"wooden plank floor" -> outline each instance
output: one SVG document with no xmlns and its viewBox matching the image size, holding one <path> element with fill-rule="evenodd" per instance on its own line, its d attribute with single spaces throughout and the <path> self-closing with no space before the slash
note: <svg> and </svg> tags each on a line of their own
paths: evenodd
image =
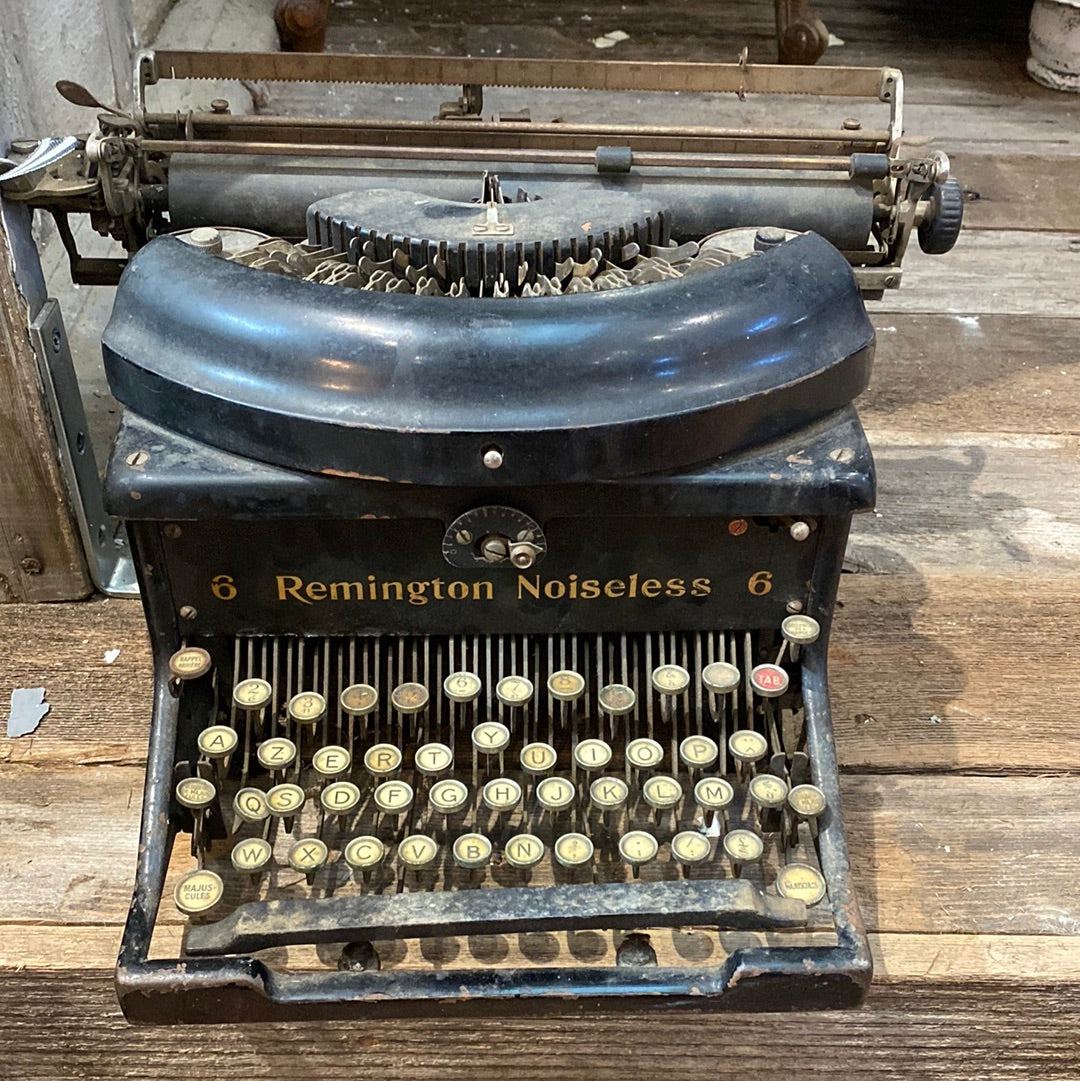
<svg viewBox="0 0 1080 1081">
<path fill-rule="evenodd" d="M 0 1077 L 29 1078 L 276 1078 L 377 1075 L 381 1078 L 735 1076 L 905 1079 L 1076 1078 L 1080 1073 L 1080 892 L 1075 867 L 1080 848 L 1080 654 L 1075 614 L 1080 592 L 1080 318 L 1080 99 L 1057 97 L 1024 80 L 1021 16 L 984 13 L 985 6 L 821 0 L 830 28 L 847 42 L 826 60 L 899 64 L 910 74 L 909 130 L 957 152 L 957 171 L 972 192 L 968 230 L 952 258 L 911 257 L 906 289 L 872 310 L 880 342 L 874 384 L 860 404 L 880 469 L 879 509 L 861 519 L 853 537 L 832 655 L 835 716 L 855 881 L 872 939 L 877 977 L 866 1008 L 846 1013 L 733 1017 L 653 1008 L 622 1015 L 576 1010 L 539 1022 L 477 1019 L 168 1030 L 132 1029 L 118 1015 L 110 974 L 134 866 L 149 703 L 149 654 L 137 604 L 100 600 L 74 605 L 0 608 L 0 701 L 15 687 L 44 685 L 53 709 L 36 734 L 0 746 Z M 714 4 L 670 5 L 658 30 L 655 5 L 600 3 L 569 11 L 529 2 L 492 11 L 472 3 L 426 4 L 335 7 L 332 47 L 589 55 L 588 36 L 623 27 L 632 40 L 605 56 L 725 56 L 741 33 L 766 58 L 769 4 L 736 2 L 728 31 Z"/>
</svg>

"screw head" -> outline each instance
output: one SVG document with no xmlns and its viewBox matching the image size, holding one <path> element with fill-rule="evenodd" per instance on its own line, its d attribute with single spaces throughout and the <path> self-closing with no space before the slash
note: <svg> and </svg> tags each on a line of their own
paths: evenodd
<svg viewBox="0 0 1080 1081">
<path fill-rule="evenodd" d="M 190 605 L 184 605 L 179 610 L 179 618 L 190 621 L 195 619 L 197 615 L 197 609 Z"/>
<path fill-rule="evenodd" d="M 37 557 L 27 556 L 21 559 L 20 566 L 23 572 L 29 575 L 38 575 L 42 573 L 43 569 L 42 563 Z"/>
<path fill-rule="evenodd" d="M 181 536 L 181 526 L 174 524 L 167 524 L 163 530 L 164 536 L 170 539 L 175 539 Z"/>
<path fill-rule="evenodd" d="M 483 463 L 486 468 L 490 470 L 498 470 L 502 465 L 504 460 L 503 455 L 500 449 L 496 447 L 489 447 L 483 453 Z"/>
<path fill-rule="evenodd" d="M 54 329 L 52 333 L 52 348 L 55 353 L 59 353 L 62 342 L 62 337 L 59 329 Z"/>
<path fill-rule="evenodd" d="M 796 614 L 801 612 L 804 606 L 801 600 L 794 599 L 787 602 L 786 607 L 787 612 L 791 614 Z"/>
<path fill-rule="evenodd" d="M 796 521 L 791 524 L 789 531 L 791 538 L 798 542 L 805 541 L 809 536 L 811 531 L 809 524 L 804 521 Z"/>
<path fill-rule="evenodd" d="M 748 523 L 745 519 L 739 518 L 729 522 L 728 527 L 729 534 L 736 536 L 740 536 L 746 533 L 748 529 Z"/>
<path fill-rule="evenodd" d="M 857 131 L 861 129 L 861 121 L 857 118 L 849 117 L 844 119 L 842 126 L 844 130 L 853 131 Z"/>
<path fill-rule="evenodd" d="M 149 460 L 149 453 L 144 450 L 138 450 L 127 456 L 125 460 L 128 465 L 137 468 L 142 466 Z"/>
</svg>

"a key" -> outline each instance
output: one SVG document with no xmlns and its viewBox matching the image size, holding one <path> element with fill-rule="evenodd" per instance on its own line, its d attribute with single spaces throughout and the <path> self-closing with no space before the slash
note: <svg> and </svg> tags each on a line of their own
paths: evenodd
<svg viewBox="0 0 1080 1081">
<path fill-rule="evenodd" d="M 401 768 L 403 758 L 402 751 L 396 745 L 381 743 L 374 745 L 366 750 L 363 756 L 363 764 L 368 773 L 377 778 L 385 778 L 397 772 Z"/>
<path fill-rule="evenodd" d="M 441 743 L 427 743 L 417 748 L 414 757 L 414 765 L 417 771 L 426 777 L 436 777 L 453 769 L 454 761 L 454 754 L 450 747 Z"/>
<path fill-rule="evenodd" d="M 429 691 L 423 684 L 412 682 L 407 682 L 398 685 L 392 690 L 390 698 L 391 704 L 398 712 L 404 715 L 414 715 L 419 713 L 429 704 Z"/>
<path fill-rule="evenodd" d="M 287 713 L 290 719 L 300 725 L 307 727 L 313 727 L 325 716 L 327 707 L 326 701 L 323 695 L 313 691 L 303 691 L 290 698 L 287 707 Z"/>
<path fill-rule="evenodd" d="M 496 685 L 496 696 L 500 702 L 509 707 L 522 707 L 532 699 L 534 692 L 533 684 L 528 678 L 517 675 L 509 675 L 500 679 Z"/>
<path fill-rule="evenodd" d="M 241 820 L 249 822 L 258 822 L 263 821 L 270 816 L 270 812 L 265 793 L 260 789 L 252 787 L 246 787 L 238 790 L 234 796 L 233 803 L 234 812 Z"/>
<path fill-rule="evenodd" d="M 683 739 L 679 746 L 679 758 L 690 770 L 698 770 L 707 768 L 715 763 L 719 755 L 719 748 L 715 741 L 709 737 L 701 735 L 692 735 Z"/>
<path fill-rule="evenodd" d="M 651 675 L 651 682 L 654 689 L 661 694 L 668 695 L 678 695 L 683 693 L 688 689 L 691 680 L 690 673 L 680 665 L 674 664 L 664 664 L 655 668 Z"/>
<path fill-rule="evenodd" d="M 652 770 L 662 763 L 664 756 L 663 748 L 657 741 L 646 737 L 633 739 L 626 747 L 626 760 L 637 770 Z"/>
<path fill-rule="evenodd" d="M 634 877 L 638 877 L 641 867 L 655 858 L 659 850 L 658 840 L 652 834 L 642 830 L 633 830 L 621 836 L 618 843 L 619 853 L 623 860 L 631 865 Z"/>
<path fill-rule="evenodd" d="M 570 670 L 559 670 L 548 676 L 547 687 L 553 698 L 560 701 L 574 701 L 580 698 L 584 692 L 586 686 L 585 679 L 577 672 Z"/>
<path fill-rule="evenodd" d="M 574 785 L 564 777 L 556 776 L 549 776 L 541 780 L 537 786 L 536 791 L 537 800 L 542 808 L 552 812 L 559 812 L 573 805 L 576 793 Z"/>
<path fill-rule="evenodd" d="M 233 848 L 230 855 L 232 866 L 236 871 L 258 877 L 271 861 L 273 853 L 272 847 L 268 841 L 261 837 L 254 837 L 239 841 Z"/>
<path fill-rule="evenodd" d="M 741 673 L 735 665 L 726 662 L 716 661 L 705 666 L 701 674 L 702 682 L 706 689 L 715 694 L 728 694 L 737 690 L 741 683 Z"/>
<path fill-rule="evenodd" d="M 197 745 L 201 754 L 212 761 L 217 762 L 226 762 L 238 745 L 238 734 L 233 728 L 223 725 L 214 725 L 202 730 L 197 737 Z"/>
<path fill-rule="evenodd" d="M 273 693 L 272 685 L 266 680 L 259 678 L 247 678 L 234 685 L 232 699 L 237 709 L 256 714 L 260 712 L 270 703 Z"/>
<path fill-rule="evenodd" d="M 584 770 L 594 772 L 605 769 L 612 759 L 612 748 L 606 741 L 594 738 L 579 741 L 573 748 L 573 758 L 577 765 Z"/>
<path fill-rule="evenodd" d="M 200 647 L 189 646 L 180 649 L 172 654 L 168 662 L 171 675 L 178 681 L 187 681 L 201 678 L 209 673 L 212 668 L 212 660 L 208 651 Z"/>
<path fill-rule="evenodd" d="M 533 834 L 524 833 L 515 835 L 507 841 L 503 851 L 505 861 L 512 866 L 520 870 L 528 870 L 537 864 L 543 857 L 546 851 L 544 843 Z"/>
<path fill-rule="evenodd" d="M 182 913 L 191 917 L 203 916 L 212 910 L 224 897 L 224 883 L 218 874 L 206 868 L 199 868 L 184 875 L 176 884 L 173 895 L 175 907 Z"/>
<path fill-rule="evenodd" d="M 325 786 L 319 793 L 319 803 L 328 814 L 332 814 L 342 818 L 352 812 L 360 804 L 362 797 L 359 787 L 354 783 L 347 781 L 335 781 Z"/>
<path fill-rule="evenodd" d="M 308 838 L 297 841 L 291 846 L 287 855 L 288 864 L 294 870 L 305 875 L 310 885 L 315 874 L 326 862 L 328 855 L 328 847 L 320 838 Z"/>
<path fill-rule="evenodd" d="M 452 853 L 455 863 L 462 868 L 473 871 L 483 869 L 489 864 L 492 853 L 492 843 L 485 835 L 473 832 L 462 835 L 455 839 L 452 846 Z"/>
<path fill-rule="evenodd" d="M 389 780 L 377 785 L 373 795 L 373 801 L 378 810 L 384 814 L 398 816 L 407 811 L 412 804 L 414 797 L 412 786 L 401 780 Z"/>
<path fill-rule="evenodd" d="M 743 829 L 735 829 L 724 835 L 723 846 L 725 852 L 732 864 L 735 877 L 741 877 L 742 867 L 746 864 L 756 863 L 761 860 L 764 852 L 764 844 L 762 838 L 751 830 Z"/>
<path fill-rule="evenodd" d="M 620 716 L 630 713 L 636 706 L 636 695 L 632 688 L 623 684 L 610 684 L 601 688 L 598 694 L 597 701 L 600 709 L 611 716 Z"/>
<path fill-rule="evenodd" d="M 303 806 L 306 798 L 304 790 L 298 785 L 291 783 L 282 783 L 271 787 L 267 792 L 266 797 L 271 816 L 279 818 L 287 818 L 297 813 Z"/>
<path fill-rule="evenodd" d="M 443 682 L 444 694 L 453 701 L 459 703 L 469 703 L 475 701 L 479 695 L 482 688 L 481 680 L 477 675 L 466 671 L 460 671 L 449 674 Z"/>
<path fill-rule="evenodd" d="M 428 794 L 429 804 L 437 811 L 445 815 L 450 815 L 459 812 L 468 806 L 469 800 L 469 789 L 461 780 L 449 778 L 438 781 L 433 785 Z"/>
<path fill-rule="evenodd" d="M 555 768 L 557 761 L 557 753 L 554 747 L 549 744 L 541 742 L 535 742 L 526 745 L 520 753 L 519 759 L 522 769 L 531 775 L 536 776 L 548 773 Z"/>
<path fill-rule="evenodd" d="M 342 710 L 351 717 L 365 716 L 373 711 L 378 703 L 378 694 L 375 688 L 367 684 L 360 683 L 350 685 L 342 690 L 339 697 L 339 702 Z"/>
<path fill-rule="evenodd" d="M 571 869 L 583 867 L 591 862 L 594 852 L 593 842 L 584 834 L 573 832 L 559 836 L 555 841 L 553 847 L 556 860 L 564 867 Z"/>
<path fill-rule="evenodd" d="M 678 833 L 671 839 L 671 855 L 681 865 L 684 875 L 688 875 L 691 868 L 708 860 L 711 854 L 712 848 L 709 838 L 703 833 L 693 830 L 686 830 Z"/>
<path fill-rule="evenodd" d="M 804 863 L 789 863 L 778 870 L 776 881 L 777 891 L 783 897 L 801 900 L 808 906 L 819 903 L 826 896 L 826 884 L 824 878 L 816 868 Z"/>
<path fill-rule="evenodd" d="M 753 690 L 759 697 L 772 698 L 779 697 L 787 691 L 789 684 L 789 678 L 787 672 L 776 664 L 764 663 L 754 667 L 750 674 L 750 683 Z"/>
<path fill-rule="evenodd" d="M 321 777 L 332 778 L 347 772 L 350 768 L 352 760 L 351 752 L 343 746 L 331 745 L 318 748 L 312 755 L 312 767 Z"/>
<path fill-rule="evenodd" d="M 256 754 L 259 764 L 271 772 L 281 772 L 293 764 L 297 755 L 297 747 L 293 741 L 284 737 L 274 737 L 259 744 Z"/>
<path fill-rule="evenodd" d="M 511 778 L 501 777 L 490 780 L 484 785 L 481 795 L 484 805 L 496 813 L 505 813 L 514 809 L 520 802 L 522 798 L 522 790 L 517 781 Z"/>
</svg>

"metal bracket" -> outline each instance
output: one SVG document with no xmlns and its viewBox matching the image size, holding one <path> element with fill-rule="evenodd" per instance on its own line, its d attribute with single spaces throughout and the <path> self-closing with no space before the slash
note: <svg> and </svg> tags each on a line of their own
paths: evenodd
<svg viewBox="0 0 1080 1081">
<path fill-rule="evenodd" d="M 96 587 L 109 596 L 137 596 L 139 592 L 123 521 L 105 512 L 96 457 L 89 437 L 83 403 L 75 374 L 59 303 L 50 297 L 30 324 L 29 329 L 54 429 L 58 435 L 58 453 L 73 504 L 89 568 Z"/>
</svg>

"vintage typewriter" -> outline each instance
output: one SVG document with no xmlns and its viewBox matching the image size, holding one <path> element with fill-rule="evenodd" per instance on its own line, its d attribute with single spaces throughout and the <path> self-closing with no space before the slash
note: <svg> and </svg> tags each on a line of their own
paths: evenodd
<svg viewBox="0 0 1080 1081">
<path fill-rule="evenodd" d="M 911 235 L 931 254 L 949 250 L 959 230 L 963 204 L 944 155 L 902 155 L 902 76 L 891 69 L 156 52 L 139 57 L 132 115 L 104 112 L 90 137 L 43 145 L 3 177 L 5 194 L 55 213 L 87 212 L 130 250 L 103 345 L 111 385 L 125 412 L 108 467 L 106 501 L 128 525 L 155 656 L 155 692 L 137 879 L 116 978 L 124 1013 L 138 1021 L 214 1021 L 567 1006 L 671 998 L 740 1010 L 847 1006 L 863 999 L 872 965 L 850 880 L 829 707 L 826 650 L 851 516 L 874 504 L 873 460 L 852 403 L 869 381 L 875 339 L 862 300 L 896 286 Z M 657 127 L 482 118 L 484 86 L 694 92 L 866 99 L 886 116 L 877 128 L 842 111 L 836 129 Z M 461 85 L 433 121 L 232 115 L 223 101 L 202 113 L 152 112 L 146 94 L 157 82 L 184 77 Z M 115 281 L 119 262 L 84 259 L 70 242 L 76 280 Z M 184 926 L 180 949 L 155 939 L 157 923 Z"/>
</svg>

